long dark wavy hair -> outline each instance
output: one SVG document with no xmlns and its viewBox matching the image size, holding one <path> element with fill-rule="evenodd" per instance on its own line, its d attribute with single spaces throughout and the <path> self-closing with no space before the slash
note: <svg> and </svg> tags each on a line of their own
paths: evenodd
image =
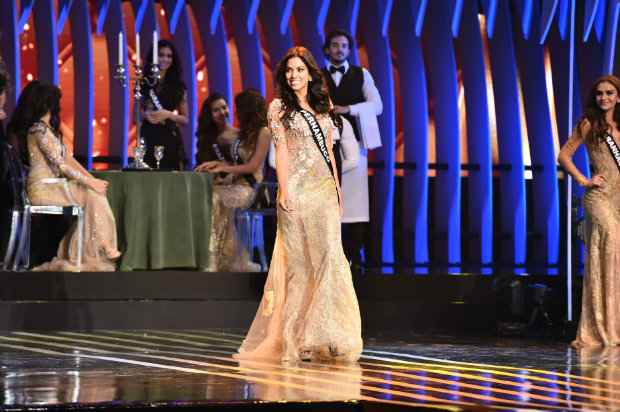
<svg viewBox="0 0 620 412">
<path fill-rule="evenodd" d="M 162 80 L 163 83 L 171 83 L 173 84 L 182 82 L 181 75 L 182 77 L 182 67 L 180 59 L 177 51 L 173 43 L 166 39 L 162 39 L 158 41 L 158 51 L 164 48 L 169 48 L 172 53 L 172 63 L 166 72 L 165 76 Z M 150 48 L 145 61 L 144 73 L 148 75 L 148 68 L 152 62 L 153 56 L 153 50 L 154 49 Z"/>
<path fill-rule="evenodd" d="M 227 102 L 225 96 L 217 92 L 212 92 L 202 104 L 198 119 L 198 125 L 196 133 L 197 141 L 197 151 L 196 153 L 197 163 L 208 160 L 212 160 L 210 155 L 211 151 L 211 145 L 217 142 L 218 130 L 212 116 L 212 110 L 211 106 L 218 100 L 223 100 Z"/>
<path fill-rule="evenodd" d="M 294 57 L 300 58 L 304 63 L 309 71 L 310 79 L 308 86 L 307 102 L 316 114 L 322 114 L 330 112 L 330 104 L 328 88 L 322 73 L 317 64 L 310 51 L 303 47 L 294 47 L 289 49 L 283 59 L 278 63 L 276 71 L 276 83 L 279 95 L 283 103 L 283 124 L 287 129 L 290 125 L 290 120 L 293 114 L 297 110 L 301 108 L 294 92 L 290 87 L 286 79 L 286 73 L 288 60 Z"/>
<path fill-rule="evenodd" d="M 186 89 L 186 87 L 182 79 L 182 65 L 177 51 L 173 43 L 168 40 L 163 39 L 158 41 L 158 51 L 164 48 L 169 48 L 172 53 L 172 63 L 159 83 L 160 87 L 157 93 L 160 97 L 162 105 L 169 109 L 176 108 L 182 100 Z M 149 68 L 152 61 L 153 53 L 152 47 L 150 48 L 145 63 L 143 70 L 146 75 L 150 75 Z"/>
<path fill-rule="evenodd" d="M 235 102 L 236 112 L 239 120 L 240 134 L 240 138 L 244 146 L 255 150 L 258 137 L 262 128 L 267 126 L 267 108 L 265 99 L 258 90 L 250 88 L 240 93 L 235 96 Z"/>
<path fill-rule="evenodd" d="M 28 132 L 32 125 L 38 121 L 49 112 L 51 114 L 50 121 L 50 127 L 59 139 L 62 141 L 62 134 L 60 128 L 60 106 L 61 92 L 59 88 L 46 82 L 35 80 L 27 85 L 23 90 L 19 98 L 8 125 L 6 134 L 16 136 L 19 146 L 20 155 L 25 163 L 29 165 L 29 159 L 27 147 L 27 140 Z"/>
<path fill-rule="evenodd" d="M 590 89 L 588 98 L 582 119 L 580 124 L 586 119 L 588 120 L 591 126 L 590 132 L 585 137 L 591 139 L 603 139 L 610 127 L 605 118 L 604 111 L 600 109 L 596 101 L 597 87 L 602 83 L 607 82 L 614 86 L 619 97 L 620 97 L 620 78 L 612 75 L 607 75 L 598 78 Z M 613 119 L 617 126 L 620 127 L 620 104 L 616 104 L 614 108 Z"/>
</svg>

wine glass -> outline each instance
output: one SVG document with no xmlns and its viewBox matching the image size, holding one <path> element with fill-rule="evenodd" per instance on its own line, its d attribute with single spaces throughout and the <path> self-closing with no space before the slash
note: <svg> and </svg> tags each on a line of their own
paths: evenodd
<svg viewBox="0 0 620 412">
<path fill-rule="evenodd" d="M 154 147 L 154 157 L 156 161 L 156 168 L 160 170 L 160 161 L 163 159 L 164 155 L 164 146 L 162 145 L 157 145 L 155 146 Z"/>
</svg>

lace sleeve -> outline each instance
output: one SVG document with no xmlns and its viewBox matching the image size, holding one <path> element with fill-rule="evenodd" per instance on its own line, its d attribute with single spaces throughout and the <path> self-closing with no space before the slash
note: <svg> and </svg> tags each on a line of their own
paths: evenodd
<svg viewBox="0 0 620 412">
<path fill-rule="evenodd" d="M 282 111 L 282 103 L 280 99 L 274 99 L 269 107 L 268 114 L 268 126 L 271 133 L 274 144 L 277 146 L 280 142 L 285 141 L 285 133 L 284 126 L 281 119 Z"/>
<path fill-rule="evenodd" d="M 65 160 L 67 155 L 66 148 L 47 126 L 41 123 L 37 123 L 30 128 L 29 133 L 35 140 L 38 147 L 56 174 L 65 176 L 71 180 L 75 180 L 81 183 L 85 182 L 87 178 L 84 174 L 68 164 Z"/>
</svg>

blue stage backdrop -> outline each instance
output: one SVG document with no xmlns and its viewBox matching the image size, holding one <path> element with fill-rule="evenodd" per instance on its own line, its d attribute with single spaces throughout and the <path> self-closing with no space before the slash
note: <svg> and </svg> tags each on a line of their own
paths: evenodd
<svg viewBox="0 0 620 412">
<path fill-rule="evenodd" d="M 113 78 L 119 60 L 127 66 L 135 60 L 135 32 L 141 33 L 141 56 L 143 60 L 152 46 L 152 31 L 173 41 L 181 56 L 188 92 L 189 114 L 193 121 L 183 130 L 187 154 L 194 158 L 196 121 L 199 105 L 210 91 L 218 91 L 232 101 L 233 94 L 252 86 L 272 99 L 274 66 L 291 45 L 305 45 L 322 65 L 322 43 L 327 30 L 338 27 L 354 32 L 357 44 L 350 61 L 368 67 L 383 98 L 383 114 L 378 118 L 384 146 L 371 152 L 373 255 L 386 266 L 397 264 L 422 268 L 430 266 L 461 269 L 465 266 L 555 269 L 562 265 L 564 228 L 563 174 L 557 170 L 556 154 L 580 116 L 583 97 L 596 76 L 619 71 L 616 47 L 620 0 L 103 0 L 4 0 L 0 9 L 0 49 L 2 60 L 13 81 L 7 105 L 10 112 L 24 83 L 37 78 L 60 84 L 64 94 L 63 121 L 75 153 L 90 167 L 118 167 L 126 165 L 135 134 L 131 113 L 133 102 L 130 89 Z M 576 155 L 577 164 L 587 172 L 587 156 L 583 149 Z M 569 40 L 573 33 L 576 42 L 573 54 Z M 576 11 L 574 23 L 570 11 L 574 1 Z M 569 80 L 576 92 L 571 100 Z M 124 34 L 119 54 L 119 33 Z"/>
</svg>

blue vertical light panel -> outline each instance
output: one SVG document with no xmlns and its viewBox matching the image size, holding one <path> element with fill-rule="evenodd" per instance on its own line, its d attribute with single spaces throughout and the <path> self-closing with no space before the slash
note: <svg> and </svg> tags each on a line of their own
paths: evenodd
<svg viewBox="0 0 620 412">
<path fill-rule="evenodd" d="M 187 88 L 188 124 L 182 127 L 183 138 L 185 145 L 185 151 L 190 169 L 193 169 L 195 157 L 196 143 L 195 133 L 196 127 L 197 103 L 195 62 L 194 45 L 192 34 L 192 30 L 184 0 L 164 0 L 163 4 L 169 19 L 169 24 L 173 38 L 174 45 L 177 49 L 183 67 L 182 78 Z"/>
<path fill-rule="evenodd" d="M 310 51 L 320 67 L 324 66 L 323 65 L 324 54 L 322 49 L 324 38 L 324 29 L 330 2 L 329 0 L 300 0 L 295 3 L 294 10 L 294 14 L 298 29 L 298 32 L 302 45 Z"/>
<path fill-rule="evenodd" d="M 237 47 L 239 58 L 243 88 L 255 88 L 265 95 L 265 73 L 264 75 L 262 52 L 260 42 L 260 36 L 256 27 L 256 18 L 259 6 L 259 0 L 230 0 L 226 2 L 226 13 L 231 16 L 233 34 Z"/>
<path fill-rule="evenodd" d="M 526 213 L 522 135 L 517 74 L 513 40 L 512 36 L 513 30 L 508 2 L 500 1 L 497 7 L 496 22 L 492 38 L 489 40 L 491 68 L 492 72 L 500 162 L 502 166 L 500 170 L 500 192 L 501 246 L 500 257 L 501 263 L 520 265 L 525 264 L 526 252 Z"/>
<path fill-rule="evenodd" d="M 407 0 L 399 3 L 399 12 L 392 17 L 392 30 L 393 46 L 398 64 L 397 68 L 400 79 L 400 90 L 403 118 L 404 148 L 404 161 L 415 165 L 404 170 L 403 200 L 401 205 L 403 218 L 404 242 L 408 249 L 406 256 L 411 252 L 414 264 L 427 264 L 429 260 L 428 247 L 428 122 L 428 99 L 424 61 L 422 49 L 422 41 L 415 31 L 416 16 L 420 6 L 420 0 Z"/>
<path fill-rule="evenodd" d="M 145 60 L 153 46 L 153 32 L 158 30 L 156 11 L 154 0 L 132 0 L 132 4 L 136 20 L 134 30 L 140 33 L 140 41 L 141 61 L 143 65 L 152 63 Z"/>
<path fill-rule="evenodd" d="M 74 152 L 79 158 L 84 159 L 87 168 L 92 168 L 92 158 L 93 136 L 92 121 L 94 117 L 94 80 L 92 35 L 89 6 L 88 2 L 76 1 L 70 7 L 69 16 L 71 27 L 72 46 L 74 69 L 74 106 L 75 110 L 74 121 Z"/>
<path fill-rule="evenodd" d="M 127 34 L 124 23 L 121 0 L 109 0 L 107 7 L 107 12 L 105 18 L 105 31 L 108 54 L 108 62 L 110 98 L 109 156 L 120 158 L 122 166 L 126 166 L 127 162 L 128 131 L 129 115 L 129 90 L 130 86 L 125 87 L 114 77 L 116 73 L 116 68 L 118 64 L 118 40 L 119 32 L 122 32 L 124 37 L 122 58 L 128 74 L 132 71 L 128 68 L 127 49 L 126 44 Z"/>
<path fill-rule="evenodd" d="M 259 8 L 259 16 L 263 29 L 263 33 L 265 40 L 265 44 L 269 57 L 269 65 L 272 71 L 275 71 L 277 63 L 283 58 L 287 51 L 293 44 L 291 31 L 289 23 L 294 3 L 294 0 L 274 0 L 270 2 L 263 1 Z"/>
<path fill-rule="evenodd" d="M 222 0 L 192 0 L 190 4 L 195 14 L 196 21 L 201 22 L 198 26 L 207 67 L 209 92 L 218 92 L 225 96 L 232 110 L 232 78 L 228 45 L 225 25 L 221 11 Z"/>
<path fill-rule="evenodd" d="M 620 13 L 620 2 L 616 1 L 610 1 L 605 26 L 605 40 L 604 47 L 605 53 L 604 55 L 603 74 L 610 74 L 613 72 L 615 56 L 616 56 L 616 43 L 618 28 L 618 21 Z"/>
<path fill-rule="evenodd" d="M 57 85 L 58 83 L 58 53 L 57 28 L 55 10 L 55 0 L 40 0 L 34 3 L 33 13 L 35 29 L 38 75 L 38 79 Z"/>
<path fill-rule="evenodd" d="M 0 37 L 2 40 L 2 47 L 0 47 L 0 55 L 8 73 L 11 77 L 12 87 L 7 89 L 7 100 L 5 108 L 9 116 L 12 111 L 16 102 L 20 89 L 20 74 L 21 70 L 20 61 L 19 35 L 18 22 L 19 12 L 17 8 L 17 2 L 11 1 L 4 6 L 0 12 Z"/>
<path fill-rule="evenodd" d="M 516 46 L 518 58 L 518 67 L 521 81 L 531 157 L 533 168 L 532 196 L 536 201 L 533 212 L 533 229 L 535 233 L 532 254 L 536 262 L 551 265 L 557 265 L 559 256 L 559 189 L 557 179 L 555 151 L 552 130 L 552 120 L 546 81 L 544 46 L 538 42 L 540 13 L 538 5 L 534 5 L 532 10 L 533 28 L 533 34 L 528 41 L 516 33 Z"/>
<path fill-rule="evenodd" d="M 461 66 L 466 108 L 467 124 L 467 148 L 469 163 L 475 167 L 469 170 L 468 189 L 467 222 L 465 226 L 467 233 L 463 235 L 470 250 L 477 262 L 484 265 L 492 263 L 493 257 L 493 198 L 491 142 L 489 118 L 489 105 L 487 94 L 486 68 L 478 15 L 477 0 L 465 0 L 463 6 L 460 29 L 456 42 L 457 49 Z"/>
<path fill-rule="evenodd" d="M 330 2 L 326 25 L 326 30 L 330 31 L 334 29 L 340 29 L 345 30 L 352 34 L 354 38 L 357 31 L 357 23 L 360 5 L 360 0 L 338 0 Z M 349 61 L 355 65 L 359 65 L 359 56 L 357 47 L 352 47 Z"/>
<path fill-rule="evenodd" d="M 395 142 L 395 104 L 393 70 L 390 44 L 387 30 L 392 10 L 392 0 L 362 0 L 360 8 L 360 33 L 366 46 L 370 69 L 383 101 L 383 113 L 378 119 L 383 146 L 373 151 L 376 155 L 375 159 L 384 162 L 384 168 L 375 172 L 375 182 L 372 197 L 371 234 L 377 239 L 381 239 L 381 254 L 383 262 L 394 263 L 393 236 L 394 166 Z"/>
<path fill-rule="evenodd" d="M 459 265 L 461 257 L 461 210 L 460 143 L 457 70 L 452 37 L 450 17 L 447 12 L 452 2 L 448 0 L 430 1 L 427 9 L 423 37 L 425 44 L 427 75 L 435 122 L 436 140 L 436 156 L 437 168 L 435 182 L 434 204 L 432 212 L 434 216 L 434 227 L 431 235 L 434 239 L 433 245 L 441 255 L 437 256 L 437 261 L 448 265 Z"/>
<path fill-rule="evenodd" d="M 569 99 L 569 91 L 567 85 L 570 84 L 568 68 L 574 58 L 570 53 L 569 38 L 562 39 L 559 33 L 551 32 L 548 43 L 550 50 L 554 97 L 559 141 L 561 146 L 567 141 L 573 130 L 568 127 Z M 585 146 L 581 146 L 573 156 L 573 160 L 577 167 L 587 176 L 589 176 L 589 162 Z M 582 111 L 581 100 L 577 95 L 573 102 L 573 106 L 572 110 L 575 115 L 576 120 L 580 118 Z M 583 196 L 583 188 L 574 182 L 572 192 L 578 196 Z M 577 79 L 573 79 L 574 90 L 578 92 L 579 88 Z"/>
</svg>

